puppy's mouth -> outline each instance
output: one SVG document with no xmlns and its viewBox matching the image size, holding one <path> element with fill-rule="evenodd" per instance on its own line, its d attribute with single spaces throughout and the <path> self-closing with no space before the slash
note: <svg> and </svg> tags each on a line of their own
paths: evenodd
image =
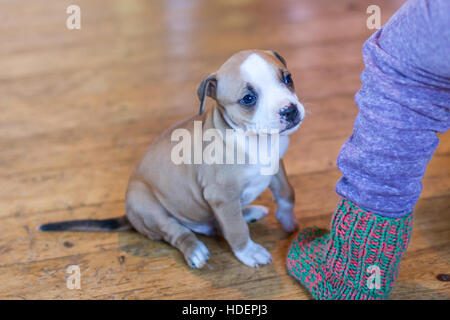
<svg viewBox="0 0 450 320">
<path fill-rule="evenodd" d="M 281 129 L 280 134 L 287 135 L 291 134 L 292 133 L 297 130 L 300 126 L 302 121 L 299 118 L 298 121 L 288 123 L 286 127 L 282 130 Z"/>
</svg>

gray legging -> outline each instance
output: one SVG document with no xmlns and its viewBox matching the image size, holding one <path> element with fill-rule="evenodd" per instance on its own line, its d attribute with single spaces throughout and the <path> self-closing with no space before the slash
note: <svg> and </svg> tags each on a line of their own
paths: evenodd
<svg viewBox="0 0 450 320">
<path fill-rule="evenodd" d="M 450 0 L 410 0 L 395 14 L 385 26 L 373 34 L 365 43 L 363 49 L 365 68 L 361 76 L 363 85 L 354 98 L 359 108 L 359 113 L 355 120 L 353 133 L 343 146 L 336 162 L 343 176 L 335 187 L 337 193 L 369 211 L 390 217 L 401 217 L 411 212 L 420 195 L 422 187 L 421 181 L 424 175 L 426 166 L 439 142 L 436 132 L 446 132 L 450 126 Z"/>
</svg>

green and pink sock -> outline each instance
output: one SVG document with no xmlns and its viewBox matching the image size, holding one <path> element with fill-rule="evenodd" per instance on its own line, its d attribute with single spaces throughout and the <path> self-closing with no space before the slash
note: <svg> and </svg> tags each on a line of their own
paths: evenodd
<svg viewBox="0 0 450 320">
<path fill-rule="evenodd" d="M 306 229 L 300 232 L 293 241 L 288 251 L 287 264 L 288 273 L 302 283 L 316 299 L 357 299 L 362 300 L 387 298 L 397 278 L 399 262 L 408 245 L 412 228 L 412 213 L 407 216 L 399 218 L 388 218 L 367 211 L 357 206 L 349 200 L 341 199 L 333 216 L 331 226 L 331 232 L 325 234 L 324 230 L 313 228 Z"/>
</svg>

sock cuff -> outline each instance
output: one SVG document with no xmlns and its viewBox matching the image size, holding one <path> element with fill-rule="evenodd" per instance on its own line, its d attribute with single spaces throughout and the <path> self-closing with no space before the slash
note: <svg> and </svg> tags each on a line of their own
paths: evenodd
<svg viewBox="0 0 450 320">
<path fill-rule="evenodd" d="M 370 212 L 343 198 L 339 202 L 332 219 L 331 228 L 331 239 L 326 257 L 325 276 L 330 289 L 338 295 L 356 299 L 385 298 L 390 291 L 398 273 L 398 264 L 408 245 L 412 228 L 412 212 L 407 216 L 399 218 L 386 217 Z M 341 292 L 338 288 L 349 292 Z"/>
</svg>

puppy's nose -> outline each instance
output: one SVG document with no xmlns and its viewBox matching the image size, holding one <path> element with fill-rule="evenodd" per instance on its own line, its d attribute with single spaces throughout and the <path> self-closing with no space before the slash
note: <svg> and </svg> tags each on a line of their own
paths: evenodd
<svg viewBox="0 0 450 320">
<path fill-rule="evenodd" d="M 296 105 L 294 104 L 290 104 L 290 105 L 280 110 L 279 115 L 280 113 L 281 118 L 289 122 L 297 122 L 300 120 L 299 117 L 299 111 Z"/>
</svg>

